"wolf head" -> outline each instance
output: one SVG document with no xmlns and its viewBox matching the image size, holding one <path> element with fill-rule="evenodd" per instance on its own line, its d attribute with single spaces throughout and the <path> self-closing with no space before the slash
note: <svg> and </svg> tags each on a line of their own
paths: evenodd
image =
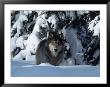
<svg viewBox="0 0 110 87">
<path fill-rule="evenodd" d="M 64 42 L 63 35 L 62 34 L 58 34 L 58 32 L 49 32 L 47 43 L 48 43 L 48 48 L 50 52 L 53 57 L 57 57 L 59 54 L 64 48 Z"/>
</svg>

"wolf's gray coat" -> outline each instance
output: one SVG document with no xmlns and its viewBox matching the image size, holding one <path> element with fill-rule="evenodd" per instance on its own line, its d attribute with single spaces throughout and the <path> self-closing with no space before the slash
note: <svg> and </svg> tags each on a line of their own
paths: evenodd
<svg viewBox="0 0 110 87">
<path fill-rule="evenodd" d="M 36 63 L 37 65 L 41 63 L 49 63 L 53 65 L 59 65 L 62 61 L 64 57 L 64 49 L 62 49 L 62 50 L 57 57 L 53 57 L 51 54 L 51 52 L 49 52 L 48 44 L 47 43 L 47 39 L 44 39 L 46 40 L 42 40 L 39 44 L 36 52 Z"/>
</svg>

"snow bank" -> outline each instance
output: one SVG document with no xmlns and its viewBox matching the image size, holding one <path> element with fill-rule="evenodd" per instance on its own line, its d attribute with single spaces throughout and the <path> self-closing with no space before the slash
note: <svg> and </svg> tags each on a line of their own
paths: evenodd
<svg viewBox="0 0 110 87">
<path fill-rule="evenodd" d="M 100 75 L 100 67 L 98 66 L 82 65 L 72 66 L 54 66 L 47 64 L 36 65 L 27 63 L 25 62 L 12 61 L 11 68 L 11 76 L 14 77 L 99 77 Z"/>
</svg>

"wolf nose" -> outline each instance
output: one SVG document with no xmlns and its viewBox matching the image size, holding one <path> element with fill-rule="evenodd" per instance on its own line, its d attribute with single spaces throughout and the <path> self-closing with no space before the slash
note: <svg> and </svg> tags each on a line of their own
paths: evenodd
<svg viewBox="0 0 110 87">
<path fill-rule="evenodd" d="M 57 49 L 54 49 L 55 52 L 57 52 Z"/>
</svg>

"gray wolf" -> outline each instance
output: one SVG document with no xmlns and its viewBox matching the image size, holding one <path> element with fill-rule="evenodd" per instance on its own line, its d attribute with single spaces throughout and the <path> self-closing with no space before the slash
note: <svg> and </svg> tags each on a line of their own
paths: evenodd
<svg viewBox="0 0 110 87">
<path fill-rule="evenodd" d="M 37 65 L 43 63 L 49 63 L 56 66 L 60 64 L 62 61 L 64 57 L 64 50 L 65 48 L 64 43 L 64 39 L 62 34 L 58 34 L 58 32 L 51 32 L 53 31 L 49 32 L 48 38 L 41 41 L 38 46 L 36 52 L 36 63 Z"/>
</svg>

